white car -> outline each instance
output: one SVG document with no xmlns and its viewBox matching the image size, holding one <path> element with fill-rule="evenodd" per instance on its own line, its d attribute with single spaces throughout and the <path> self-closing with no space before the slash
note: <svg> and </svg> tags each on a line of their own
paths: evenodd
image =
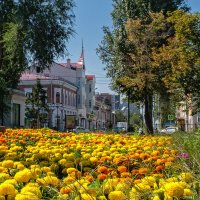
<svg viewBox="0 0 200 200">
<path fill-rule="evenodd" d="M 179 130 L 178 129 L 177 127 L 168 126 L 170 127 L 166 127 L 166 128 L 161 130 L 161 131 L 159 132 L 164 133 L 170 134 L 175 132 Z"/>
</svg>

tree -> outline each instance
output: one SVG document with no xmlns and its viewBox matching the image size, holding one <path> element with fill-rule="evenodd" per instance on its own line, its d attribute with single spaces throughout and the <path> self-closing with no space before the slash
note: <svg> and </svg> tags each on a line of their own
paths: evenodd
<svg viewBox="0 0 200 200">
<path fill-rule="evenodd" d="M 16 87 L 23 71 L 31 67 L 38 67 L 42 70 L 50 66 L 54 59 L 63 55 L 66 49 L 66 44 L 74 32 L 73 27 L 74 18 L 73 9 L 74 5 L 73 0 L 61 0 L 57 1 L 49 0 L 50 1 L 42 0 L 37 1 L 33 0 L 26 1 L 22 0 L 17 1 L 13 0 L 2 1 L 0 1 L 0 76 L 0 84 L 1 82 L 0 92 L 1 96 L 0 101 L 0 114 L 5 112 L 4 107 L 6 96 L 9 95 L 8 89 L 9 90 Z M 3 114 L 1 114 L 0 117 L 3 122 Z"/>
<path fill-rule="evenodd" d="M 112 32 L 106 27 L 103 28 L 104 34 L 104 38 L 97 51 L 101 60 L 106 64 L 107 76 L 112 78 L 112 85 L 113 89 L 118 90 L 122 87 L 121 91 L 127 94 L 129 90 L 132 101 L 136 101 L 140 100 L 145 102 L 145 120 L 148 132 L 153 133 L 152 118 L 152 98 L 154 86 L 153 82 L 156 83 L 156 79 L 160 79 L 158 71 L 157 74 L 149 71 L 148 61 L 151 61 L 149 54 L 151 52 L 151 48 L 158 42 L 159 46 L 166 41 L 165 38 L 159 37 L 160 41 L 157 40 L 156 36 L 158 36 L 159 30 L 158 28 L 156 33 L 156 22 L 154 25 L 154 32 L 151 32 L 156 40 L 157 41 L 150 40 L 150 47 L 148 44 L 149 39 L 147 30 L 151 29 L 147 27 L 153 20 L 151 13 L 163 10 L 163 16 L 165 16 L 168 10 L 175 10 L 184 4 L 184 0 L 169 1 L 160 0 L 159 3 L 154 0 L 145 1 L 141 0 L 128 0 L 124 1 L 120 0 L 114 0 L 114 9 L 112 13 L 113 23 L 114 28 Z M 131 34 L 134 33 L 134 26 L 137 26 L 135 32 L 140 36 L 140 31 L 143 36 L 147 36 L 145 40 L 141 44 L 142 37 L 138 37 L 137 44 L 134 44 L 134 39 L 131 39 Z M 140 56 L 137 58 L 137 68 L 141 67 L 143 70 L 139 73 L 143 76 L 134 76 L 134 74 L 139 75 L 135 71 L 135 59 L 134 61 L 135 51 Z M 135 87 L 142 88 L 139 90 L 135 91 Z M 162 26 L 167 31 L 169 27 Z M 137 47 L 141 45 L 144 45 L 139 49 Z M 132 33 L 128 35 L 127 30 Z M 160 86 L 165 87 L 161 82 Z M 161 87 L 160 87 L 160 91 L 164 91 Z M 139 26 L 144 23 L 143 27 Z M 152 81 L 152 85 L 148 83 Z M 157 22 L 160 20 L 157 17 Z M 148 50 L 146 52 L 146 46 Z"/>
<path fill-rule="evenodd" d="M 26 118 L 30 121 L 32 129 L 33 128 L 39 128 L 47 121 L 49 109 L 48 105 L 46 104 L 47 100 L 47 97 L 46 92 L 42 87 L 42 86 L 39 79 L 37 82 L 35 86 L 33 87 L 32 92 L 26 101 L 26 112 L 25 114 Z"/>
<path fill-rule="evenodd" d="M 182 100 L 186 100 L 186 110 L 187 116 L 192 114 L 193 102 L 192 100 L 194 96 L 199 96 L 200 84 L 200 28 L 200 14 L 198 13 L 194 14 L 185 12 L 180 10 L 168 14 L 168 22 L 173 25 L 175 34 L 167 39 L 167 43 L 158 49 L 154 49 L 153 58 L 155 62 L 155 66 L 158 68 L 163 65 L 168 67 L 165 70 L 165 76 L 163 79 L 166 86 L 172 93 L 178 93 L 179 97 L 179 101 Z"/>
</svg>

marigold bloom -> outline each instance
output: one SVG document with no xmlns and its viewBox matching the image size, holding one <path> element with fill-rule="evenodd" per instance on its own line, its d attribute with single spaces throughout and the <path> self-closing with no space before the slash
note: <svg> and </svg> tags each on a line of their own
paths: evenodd
<svg viewBox="0 0 200 200">
<path fill-rule="evenodd" d="M 109 199 L 110 200 L 125 200 L 126 198 L 125 194 L 121 191 L 112 191 L 114 192 L 110 192 L 108 197 Z"/>
<path fill-rule="evenodd" d="M 31 171 L 29 169 L 25 169 L 21 171 L 20 171 L 15 174 L 14 179 L 18 181 L 18 182 L 22 182 L 25 183 L 29 181 L 32 177 Z"/>
<path fill-rule="evenodd" d="M 15 198 L 15 200 L 39 200 L 41 199 L 32 193 L 28 192 L 25 194 L 17 194 Z"/>
<path fill-rule="evenodd" d="M 43 178 L 47 186 L 49 184 L 53 186 L 57 186 L 60 182 L 60 181 L 57 177 L 51 176 L 47 176 Z"/>
<path fill-rule="evenodd" d="M 11 160 L 4 160 L 2 163 L 2 167 L 7 168 L 13 168 L 14 164 L 15 163 Z"/>
<path fill-rule="evenodd" d="M 73 172 L 76 172 L 78 170 L 74 168 L 68 168 L 67 171 L 68 175 L 69 174 Z"/>
<path fill-rule="evenodd" d="M 62 181 L 65 183 L 71 183 L 75 181 L 74 177 L 69 176 L 67 177 Z"/>
<path fill-rule="evenodd" d="M 0 196 L 10 195 L 11 196 L 15 196 L 17 192 L 15 188 L 12 184 L 6 183 L 2 183 L 0 186 Z"/>
<path fill-rule="evenodd" d="M 85 176 L 85 179 L 90 182 L 92 182 L 94 179 L 94 177 L 90 175 Z"/>
<path fill-rule="evenodd" d="M 184 189 L 184 196 L 192 196 L 193 195 L 193 191 L 189 189 Z"/>
<path fill-rule="evenodd" d="M 148 168 L 140 168 L 138 172 L 140 173 L 138 174 L 146 174 L 148 172 Z"/>
<path fill-rule="evenodd" d="M 71 192 L 73 188 L 72 188 L 68 186 L 64 187 L 60 189 L 60 193 L 65 194 L 69 194 Z"/>
<path fill-rule="evenodd" d="M 0 173 L 0 179 L 8 179 L 10 177 L 9 174 L 5 173 Z"/>
<path fill-rule="evenodd" d="M 179 182 L 171 182 L 173 183 L 168 183 L 164 185 L 166 195 L 169 197 L 174 197 L 178 198 L 182 197 L 184 193 L 184 189 L 182 185 L 181 186 Z"/>
<path fill-rule="evenodd" d="M 107 175 L 102 173 L 100 174 L 99 174 L 97 178 L 98 178 L 99 181 L 105 180 L 107 177 Z"/>
<path fill-rule="evenodd" d="M 122 174 L 121 172 L 121 178 L 131 178 L 132 177 L 131 173 L 127 172 L 123 172 Z"/>
<path fill-rule="evenodd" d="M 108 174 L 109 172 L 107 168 L 108 167 L 102 166 L 100 166 L 97 171 L 97 172 L 101 173 Z"/>
<path fill-rule="evenodd" d="M 120 166 L 119 165 L 118 170 L 120 173 L 127 172 L 127 168 L 124 166 Z"/>
<path fill-rule="evenodd" d="M 40 198 L 42 197 L 42 194 L 39 188 L 37 187 L 25 186 L 25 187 L 21 189 L 21 194 L 33 193 L 31 194 L 35 195 Z"/>
</svg>

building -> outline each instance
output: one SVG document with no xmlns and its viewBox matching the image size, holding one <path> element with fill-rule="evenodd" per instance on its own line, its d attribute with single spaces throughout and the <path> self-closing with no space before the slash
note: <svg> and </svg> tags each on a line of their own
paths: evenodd
<svg viewBox="0 0 200 200">
<path fill-rule="evenodd" d="M 96 128 L 96 118 L 94 110 L 95 106 L 95 88 L 96 80 L 94 75 L 86 75 L 86 109 L 87 121 L 86 128 L 90 130 L 95 130 Z"/>
<path fill-rule="evenodd" d="M 66 129 L 68 125 L 67 123 L 68 117 L 77 115 L 76 102 L 76 98 L 77 88 L 75 84 L 70 83 L 63 79 L 56 77 L 45 76 L 40 74 L 26 73 L 25 73 L 21 76 L 21 80 L 19 85 L 19 89 L 25 92 L 25 94 L 27 97 L 31 95 L 33 86 L 35 85 L 37 80 L 40 80 L 40 82 L 44 90 L 46 90 L 47 98 L 47 103 L 49 107 L 48 120 L 45 125 L 51 128 L 55 128 L 57 130 L 64 130 Z M 30 125 L 29 124 L 29 119 L 26 119 L 26 126 Z"/>
<path fill-rule="evenodd" d="M 86 90 L 85 92 L 86 84 L 85 69 L 83 49 L 82 50 L 81 55 L 77 63 L 72 63 L 68 58 L 66 63 L 61 63 L 59 64 L 54 62 L 49 68 L 41 72 L 39 67 L 32 69 L 28 70 L 22 75 L 20 80 L 19 89 L 23 90 L 27 96 L 32 91 L 32 87 L 36 84 L 37 79 L 39 79 L 43 87 L 47 92 L 48 100 L 47 102 L 51 111 L 49 114 L 49 119 L 47 125 L 52 128 L 59 130 L 71 129 L 76 126 L 86 127 L 87 116 L 86 115 L 86 108 L 85 104 L 86 100 Z"/>
<path fill-rule="evenodd" d="M 10 112 L 6 112 L 6 113 L 3 118 L 3 124 L 1 120 L 1 122 L 4 126 L 9 127 L 15 128 L 24 127 L 24 120 L 25 106 L 25 102 L 26 98 L 24 92 L 19 90 L 14 89 L 14 90 L 11 91 L 10 95 L 6 101 L 8 106 L 8 110 L 9 108 Z"/>
</svg>

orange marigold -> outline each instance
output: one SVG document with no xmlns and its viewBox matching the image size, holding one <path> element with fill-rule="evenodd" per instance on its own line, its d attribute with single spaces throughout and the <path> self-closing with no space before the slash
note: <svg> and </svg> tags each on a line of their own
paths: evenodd
<svg viewBox="0 0 200 200">
<path fill-rule="evenodd" d="M 97 171 L 97 172 L 101 173 L 108 174 L 109 172 L 107 168 L 108 167 L 102 166 L 100 166 Z"/>
<path fill-rule="evenodd" d="M 126 177 L 131 178 L 132 174 L 131 176 L 131 173 L 127 172 L 123 172 L 122 174 L 121 172 L 121 177 L 124 178 L 128 178 Z"/>
<path fill-rule="evenodd" d="M 99 174 L 97 178 L 98 178 L 99 181 L 102 181 L 106 179 L 107 177 L 107 175 L 102 173 L 100 174 Z"/>
<path fill-rule="evenodd" d="M 119 165 L 118 170 L 120 173 L 127 172 L 127 168 L 124 166 L 120 166 Z"/>
<path fill-rule="evenodd" d="M 138 172 L 140 173 L 138 174 L 146 174 L 148 172 L 148 168 L 140 168 Z"/>
</svg>

